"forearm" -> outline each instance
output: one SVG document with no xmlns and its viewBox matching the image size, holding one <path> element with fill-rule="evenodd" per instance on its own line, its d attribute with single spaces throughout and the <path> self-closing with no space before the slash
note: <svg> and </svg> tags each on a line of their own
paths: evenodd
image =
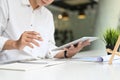
<svg viewBox="0 0 120 80">
<path fill-rule="evenodd" d="M 2 50 L 7 50 L 16 49 L 16 44 L 14 40 L 7 40 L 5 44 L 4 45 Z"/>
<path fill-rule="evenodd" d="M 64 58 L 64 51 L 61 51 L 55 55 L 54 58 Z"/>
<path fill-rule="evenodd" d="M 55 55 L 54 58 L 71 58 L 73 55 L 72 56 L 68 54 L 68 51 L 64 50 L 66 51 L 62 51 Z"/>
</svg>

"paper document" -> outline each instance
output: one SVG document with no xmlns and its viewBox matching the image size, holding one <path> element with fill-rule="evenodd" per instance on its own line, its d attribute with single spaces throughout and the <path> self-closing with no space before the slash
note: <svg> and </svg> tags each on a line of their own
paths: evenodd
<svg viewBox="0 0 120 80">
<path fill-rule="evenodd" d="M 102 56 L 104 62 L 108 62 L 110 59 L 112 55 L 108 55 L 106 56 Z M 120 58 L 120 56 L 115 55 L 113 60 L 119 60 Z"/>
<path fill-rule="evenodd" d="M 51 66 L 63 63 L 66 61 L 52 61 L 54 60 L 50 61 L 52 60 L 48 61 L 45 61 L 41 60 L 43 61 L 39 60 L 34 60 L 36 61 L 21 61 L 18 63 L 31 64 L 43 64 L 45 68 L 46 67 Z"/>
<path fill-rule="evenodd" d="M 42 61 L 39 60 L 35 61 L 26 61 L 25 63 L 25 61 L 14 63 L 2 65 L 0 65 L 0 70 L 8 70 L 21 71 L 35 70 L 39 70 L 39 69 L 47 67 L 56 65 L 64 63 L 66 61 Z"/>
<path fill-rule="evenodd" d="M 91 42 L 98 39 L 97 37 L 84 37 L 80 38 L 71 42 L 68 43 L 59 47 L 52 50 L 52 51 L 61 50 L 65 48 L 67 48 L 71 46 L 72 45 L 77 45 L 80 41 L 84 42 L 82 41 L 89 40 Z"/>
<path fill-rule="evenodd" d="M 89 62 L 103 62 L 103 58 L 101 57 L 79 57 L 75 58 L 72 58 L 72 60 L 76 60 Z"/>
<path fill-rule="evenodd" d="M 107 56 L 103 56 L 91 57 L 78 57 L 72 58 L 72 60 L 76 60 L 89 62 L 108 62 L 110 60 L 111 56 L 112 55 L 105 55 Z M 119 56 L 115 56 L 114 59 L 115 60 L 116 60 L 120 59 L 120 57 Z"/>
<path fill-rule="evenodd" d="M 10 64 L 0 65 L 0 70 L 8 70 L 21 71 L 33 70 L 43 68 L 45 66 L 43 65 L 37 65 L 29 64 L 17 63 L 14 63 Z"/>
</svg>

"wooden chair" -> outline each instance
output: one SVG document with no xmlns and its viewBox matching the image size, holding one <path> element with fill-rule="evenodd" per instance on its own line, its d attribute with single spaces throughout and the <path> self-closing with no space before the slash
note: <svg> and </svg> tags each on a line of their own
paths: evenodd
<svg viewBox="0 0 120 80">
<path fill-rule="evenodd" d="M 109 65 L 110 63 L 111 65 L 114 58 L 115 54 L 116 55 L 120 56 L 120 52 L 117 52 L 118 49 L 120 44 L 120 36 L 119 36 L 117 41 L 113 50 L 112 50 L 108 48 L 107 51 L 107 52 L 112 53 L 111 57 L 109 61 Z"/>
</svg>

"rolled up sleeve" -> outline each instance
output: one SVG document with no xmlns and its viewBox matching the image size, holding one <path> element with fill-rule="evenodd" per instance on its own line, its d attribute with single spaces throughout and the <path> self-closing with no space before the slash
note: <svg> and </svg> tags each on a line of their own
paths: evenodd
<svg viewBox="0 0 120 80">
<path fill-rule="evenodd" d="M 8 18 L 8 7 L 7 0 L 0 0 L 0 51 L 2 51 L 2 49 L 5 43 L 8 39 L 9 38 L 5 38 L 3 35 L 3 31 L 4 32 L 7 24 Z"/>
<path fill-rule="evenodd" d="M 1 52 L 5 43 L 8 39 L 9 38 L 1 37 L 0 38 L 0 50 Z"/>
<path fill-rule="evenodd" d="M 55 55 L 61 51 L 62 50 L 54 51 L 52 50 L 58 47 L 55 45 L 55 42 L 54 35 L 50 35 L 52 36 L 48 39 L 50 39 L 49 42 L 49 55 L 48 53 L 49 57 L 50 58 L 54 58 Z"/>
<path fill-rule="evenodd" d="M 58 47 L 54 45 L 56 44 L 53 44 L 51 41 L 49 44 L 49 53 L 48 54 L 49 58 L 54 58 L 55 55 L 60 52 L 60 50 L 56 51 L 53 51 L 54 48 L 56 48 Z"/>
<path fill-rule="evenodd" d="M 47 55 L 48 58 L 54 58 L 55 55 L 61 51 L 59 50 L 60 51 L 55 51 L 51 50 L 58 47 L 55 45 L 55 41 L 54 37 L 55 39 L 54 35 L 55 29 L 53 18 L 53 16 L 50 12 L 48 23 L 49 26 L 50 24 L 49 32 L 50 30 L 49 35 L 49 51 Z"/>
</svg>

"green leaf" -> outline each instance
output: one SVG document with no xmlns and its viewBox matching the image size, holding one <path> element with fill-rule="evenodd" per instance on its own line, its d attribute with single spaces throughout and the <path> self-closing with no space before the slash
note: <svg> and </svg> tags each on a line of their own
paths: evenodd
<svg viewBox="0 0 120 80">
<path fill-rule="evenodd" d="M 108 45 L 114 46 L 117 40 L 120 33 L 120 31 L 119 31 L 116 29 L 112 28 L 108 28 L 103 35 L 104 40 L 107 46 Z"/>
</svg>

